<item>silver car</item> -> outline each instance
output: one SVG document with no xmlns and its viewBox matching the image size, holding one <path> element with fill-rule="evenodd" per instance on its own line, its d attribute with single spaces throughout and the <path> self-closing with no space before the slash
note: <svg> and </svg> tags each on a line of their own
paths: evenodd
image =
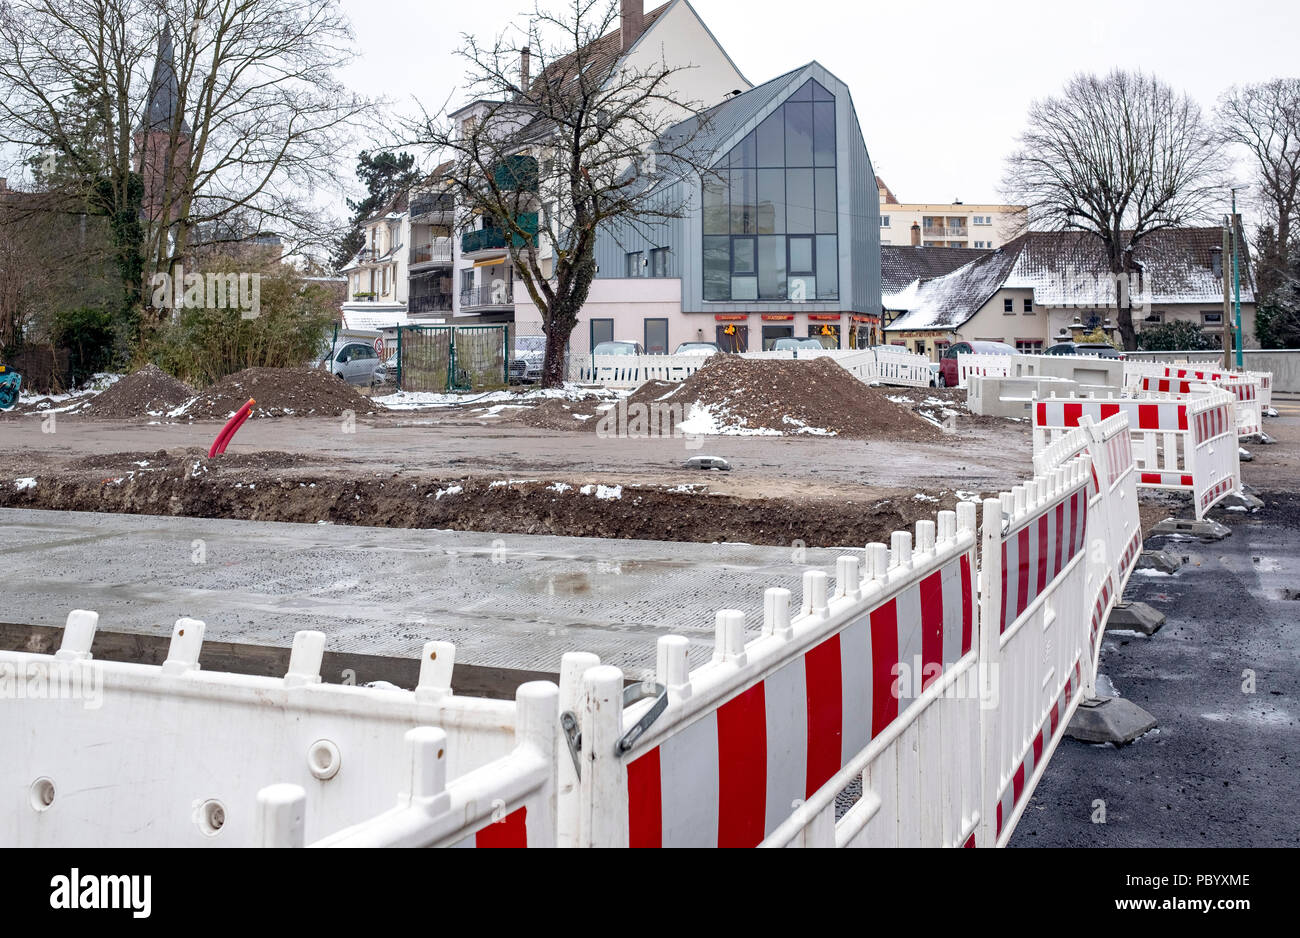
<svg viewBox="0 0 1300 938">
<path fill-rule="evenodd" d="M 349 384 L 367 387 L 376 387 L 387 383 L 389 379 L 388 367 L 371 345 L 355 342 L 341 345 L 337 351 L 323 360 L 320 366 Z"/>
</svg>

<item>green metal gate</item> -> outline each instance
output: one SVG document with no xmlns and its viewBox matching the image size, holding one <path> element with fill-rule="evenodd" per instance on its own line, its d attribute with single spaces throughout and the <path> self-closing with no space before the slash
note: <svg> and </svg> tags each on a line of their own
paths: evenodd
<svg viewBox="0 0 1300 938">
<path fill-rule="evenodd" d="M 456 327 L 440 326 L 407 326 L 398 328 L 397 382 L 399 390 L 413 392 L 467 392 L 503 389 L 508 386 L 509 354 L 509 325 Z"/>
</svg>

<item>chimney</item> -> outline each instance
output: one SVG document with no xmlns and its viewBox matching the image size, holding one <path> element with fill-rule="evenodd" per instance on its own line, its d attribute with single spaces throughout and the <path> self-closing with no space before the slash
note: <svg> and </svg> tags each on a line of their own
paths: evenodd
<svg viewBox="0 0 1300 938">
<path fill-rule="evenodd" d="M 0 177 L 0 192 L 4 192 L 7 191 L 7 177 Z"/>
<path fill-rule="evenodd" d="M 921 226 L 915 222 L 911 228 L 911 242 L 912 246 L 921 246 Z"/>
<path fill-rule="evenodd" d="M 530 48 L 526 46 L 521 51 L 520 76 L 520 89 L 521 93 L 526 93 L 529 88 L 531 76 L 530 74 L 531 66 L 531 52 Z"/>
<path fill-rule="evenodd" d="M 624 53 L 630 50 L 633 45 L 644 31 L 644 0 L 621 0 L 621 48 Z"/>
</svg>

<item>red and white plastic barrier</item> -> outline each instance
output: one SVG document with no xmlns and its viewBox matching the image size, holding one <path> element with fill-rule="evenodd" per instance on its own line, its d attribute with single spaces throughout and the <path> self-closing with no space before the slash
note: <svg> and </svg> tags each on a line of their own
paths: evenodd
<svg viewBox="0 0 1300 938">
<path fill-rule="evenodd" d="M 1233 398 L 1221 389 L 1197 384 L 1198 393 L 1190 399 L 1096 398 L 1054 398 L 1034 403 L 1034 447 L 1036 455 L 1079 426 L 1084 416 L 1098 424 L 1120 413 L 1128 415 L 1139 486 L 1192 493 L 1198 520 L 1220 499 L 1241 489 L 1239 451 L 1236 445 L 1236 418 Z M 1231 448 L 1221 441 L 1229 435 L 1233 439 Z"/>
<path fill-rule="evenodd" d="M 1015 373 L 1015 356 L 978 353 L 958 353 L 957 358 L 958 388 L 968 388 L 968 380 L 970 376 L 991 377 L 1012 377 Z"/>
</svg>

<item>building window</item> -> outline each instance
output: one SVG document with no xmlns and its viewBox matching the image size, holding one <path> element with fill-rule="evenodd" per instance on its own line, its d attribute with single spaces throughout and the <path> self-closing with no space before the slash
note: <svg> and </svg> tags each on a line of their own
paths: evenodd
<svg viewBox="0 0 1300 938">
<path fill-rule="evenodd" d="M 643 345 L 646 355 L 665 355 L 669 354 L 668 343 L 668 319 L 651 319 L 644 320 L 644 338 Z"/>
<path fill-rule="evenodd" d="M 602 343 L 614 341 L 614 319 L 592 319 L 590 325 L 590 336 L 591 346 L 593 350 Z"/>
<path fill-rule="evenodd" d="M 891 226 L 890 216 L 886 215 L 881 217 L 881 228 L 887 228 Z"/>
<path fill-rule="evenodd" d="M 655 248 L 650 253 L 650 276 L 654 278 L 665 278 L 669 277 L 669 264 L 670 248 Z"/>
<path fill-rule="evenodd" d="M 783 338 L 794 338 L 794 325 L 763 325 L 762 330 L 762 351 L 772 351 L 777 341 Z"/>
<path fill-rule="evenodd" d="M 914 350 L 916 354 L 924 355 L 927 353 L 926 342 L 925 340 L 915 340 L 914 345 Z"/>
<path fill-rule="evenodd" d="M 1222 328 L 1223 324 L 1223 312 L 1204 312 L 1202 315 L 1203 325 L 1207 327 Z"/>
<path fill-rule="evenodd" d="M 1024 305 L 1023 309 L 1024 313 L 1028 314 L 1032 314 L 1034 311 L 1032 298 L 1023 300 Z"/>
<path fill-rule="evenodd" d="M 643 252 L 630 252 L 626 254 L 625 267 L 625 276 L 628 278 L 639 278 L 644 276 Z"/>
<path fill-rule="evenodd" d="M 1004 313 L 1010 314 L 1014 314 L 1014 299 L 1004 299 Z"/>
<path fill-rule="evenodd" d="M 474 269 L 461 270 L 461 293 L 468 293 L 472 292 L 474 288 Z"/>
<path fill-rule="evenodd" d="M 1044 344 L 1043 340 L 1026 340 L 1016 339 L 1016 350 L 1023 354 L 1042 354 Z"/>
<path fill-rule="evenodd" d="M 838 299 L 838 210 L 834 97 L 815 80 L 809 80 L 713 168 L 703 180 L 703 261 L 705 301 L 809 301 Z"/>
<path fill-rule="evenodd" d="M 978 241 L 978 240 L 974 242 L 974 249 L 992 249 L 992 243 L 985 241 Z"/>
</svg>

